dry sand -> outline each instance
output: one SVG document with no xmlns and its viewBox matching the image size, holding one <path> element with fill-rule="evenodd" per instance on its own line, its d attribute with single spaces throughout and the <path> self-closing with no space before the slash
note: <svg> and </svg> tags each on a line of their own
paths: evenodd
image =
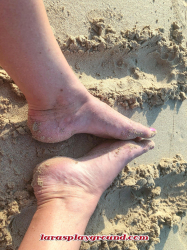
<svg viewBox="0 0 187 250">
<path fill-rule="evenodd" d="M 187 248 L 187 158 L 186 154 L 187 146 L 187 103 L 186 99 L 187 89 L 187 31 L 186 27 L 187 1 L 178 0 L 152 1 L 105 0 L 99 1 L 71 1 L 45 0 L 45 4 L 52 28 L 57 40 L 69 63 L 88 90 L 94 95 L 121 113 L 145 125 L 157 128 L 158 133 L 155 139 L 156 148 L 145 155 L 138 158 L 124 168 L 114 182 L 104 193 L 87 227 L 85 234 L 147 234 L 151 237 L 149 242 L 111 242 L 83 243 L 81 249 L 89 250 L 104 249 L 120 250 L 125 249 L 134 250 L 138 249 L 161 250 L 172 249 L 181 250 Z M 80 157 L 87 152 L 99 142 L 99 138 L 89 135 L 76 135 L 63 143 L 49 144 L 41 143 L 34 140 L 26 124 L 27 116 L 27 106 L 24 96 L 3 69 L 0 69 L 0 83 L 1 87 L 0 104 L 0 158 L 1 162 L 0 201 L 0 250 L 9 249 L 17 249 L 25 233 L 36 207 L 35 200 L 31 186 L 32 174 L 34 167 L 43 160 L 56 156 Z"/>
</svg>

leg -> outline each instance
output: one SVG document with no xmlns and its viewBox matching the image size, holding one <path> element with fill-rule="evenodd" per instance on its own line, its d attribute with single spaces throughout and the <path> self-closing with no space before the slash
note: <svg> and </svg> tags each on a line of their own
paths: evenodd
<svg viewBox="0 0 187 250">
<path fill-rule="evenodd" d="M 117 141 L 113 142 L 109 141 L 102 144 L 95 148 L 86 156 L 75 160 L 68 158 L 58 157 L 47 160 L 40 164 L 35 170 L 32 183 L 37 200 L 38 207 L 20 247 L 19 250 L 30 249 L 50 250 L 51 249 L 79 249 L 80 245 L 80 241 L 71 241 L 67 243 L 63 241 L 39 241 L 41 232 L 47 235 L 72 235 L 76 234 L 83 235 L 88 221 L 95 209 L 100 197 L 106 188 L 111 184 L 113 180 L 128 162 L 146 152 L 150 149 L 154 148 L 154 142 L 146 140 L 136 143 L 133 141 Z"/>
<path fill-rule="evenodd" d="M 149 138 L 153 136 L 156 131 L 145 127 L 128 119 L 112 109 L 89 94 L 85 88 L 75 76 L 64 57 L 56 41 L 51 29 L 42 0 L 19 0 L 15 1 L 7 0 L 0 0 L 0 64 L 9 74 L 25 95 L 27 100 L 29 109 L 28 114 L 28 125 L 35 139 L 44 142 L 58 142 L 67 139 L 77 133 L 89 133 L 107 138 L 126 139 L 133 139 L 137 137 Z"/>
</svg>

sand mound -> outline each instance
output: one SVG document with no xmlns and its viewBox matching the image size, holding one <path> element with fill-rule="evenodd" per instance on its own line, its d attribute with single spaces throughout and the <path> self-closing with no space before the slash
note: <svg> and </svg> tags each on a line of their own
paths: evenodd
<svg viewBox="0 0 187 250">
<path fill-rule="evenodd" d="M 100 213 L 101 218 L 99 222 L 104 221 L 104 229 L 100 231 L 96 230 L 98 235 L 121 235 L 125 233 L 129 235 L 149 235 L 150 239 L 149 242 L 121 242 L 123 241 L 115 242 L 100 242 L 88 244 L 89 243 L 83 243 L 81 249 L 112 249 L 119 250 L 123 249 L 136 250 L 145 247 L 142 249 L 148 249 L 152 246 L 160 241 L 160 230 L 167 225 L 171 227 L 179 224 L 187 209 L 187 199 L 186 195 L 187 181 L 187 162 L 184 161 L 181 155 L 177 155 L 172 159 L 162 159 L 158 164 L 142 165 L 130 168 L 127 165 L 103 196 L 101 201 L 99 204 L 97 214 Z M 113 205 L 116 201 L 115 196 L 121 199 L 120 205 L 115 204 L 115 213 L 111 216 L 109 204 Z M 92 219 L 97 226 L 98 218 L 95 212 Z M 88 228 L 86 232 L 87 234 L 96 233 L 92 231 Z"/>
<path fill-rule="evenodd" d="M 132 30 L 121 31 L 120 35 L 116 35 L 116 31 L 112 27 L 105 24 L 103 19 L 97 19 L 91 23 L 90 37 L 82 36 L 74 37 L 70 36 L 64 43 L 60 44 L 62 50 L 70 63 L 81 79 L 83 83 L 92 94 L 109 104 L 112 105 L 116 102 L 127 109 L 131 108 L 142 107 L 142 103 L 145 102 L 151 106 L 162 105 L 169 99 L 182 100 L 186 100 L 187 86 L 186 68 L 187 66 L 187 52 L 183 40 L 183 36 L 178 25 L 175 23 L 171 26 L 169 39 L 164 36 L 164 29 L 151 30 L 149 26 L 144 27 L 141 31 L 135 28 Z"/>
</svg>

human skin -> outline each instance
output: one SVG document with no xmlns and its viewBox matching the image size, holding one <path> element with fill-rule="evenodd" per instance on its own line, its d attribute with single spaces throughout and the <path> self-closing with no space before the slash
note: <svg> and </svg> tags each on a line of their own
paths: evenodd
<svg viewBox="0 0 187 250">
<path fill-rule="evenodd" d="M 28 125 L 34 138 L 43 142 L 53 143 L 65 140 L 78 133 L 88 133 L 107 138 L 114 138 L 124 140 L 133 139 L 137 137 L 145 138 L 149 138 L 155 135 L 156 129 L 150 129 L 138 123 L 132 121 L 111 108 L 107 105 L 94 97 L 89 93 L 72 71 L 61 51 L 51 29 L 44 5 L 42 0 L 18 0 L 14 1 L 10 0 L 0 0 L 0 64 L 8 73 L 19 87 L 24 94 L 28 103 Z"/>
<path fill-rule="evenodd" d="M 37 210 L 35 214 L 20 246 L 18 250 L 34 250 L 77 250 L 80 246 L 81 241 L 72 241 L 68 242 L 62 241 L 39 241 L 40 234 L 51 235 L 75 235 L 73 234 L 83 235 L 88 222 L 95 209 L 102 194 L 112 182 L 117 175 L 128 162 L 154 148 L 154 143 L 149 140 L 143 140 L 139 142 L 131 141 L 112 141 L 108 140 L 92 150 L 85 156 L 76 160 L 71 158 L 57 157 L 47 160 L 37 166 L 34 172 L 32 185 L 37 199 Z"/>
<path fill-rule="evenodd" d="M 65 140 L 77 133 L 89 133 L 107 138 L 113 137 L 117 139 L 128 140 L 140 137 L 149 138 L 155 135 L 156 130 L 150 129 L 123 116 L 91 95 L 75 76 L 63 55 L 56 41 L 50 26 L 42 0 L 0 0 L 0 64 L 9 74 L 24 94 L 28 103 L 28 125 L 35 139 L 51 143 Z M 51 235 L 62 234 L 83 234 L 90 217 L 94 210 L 103 191 L 108 187 L 119 172 L 129 161 L 153 148 L 153 142 L 147 141 L 134 142 L 120 141 L 116 142 L 108 142 L 95 149 L 88 155 L 77 160 L 66 158 L 54 158 L 41 164 L 37 169 L 41 167 L 41 172 L 36 170 L 34 177 L 33 185 L 38 205 L 37 210 L 33 218 L 19 250 L 78 249 L 81 243 L 77 241 L 68 243 L 62 242 L 39 242 L 40 233 Z M 38 185 L 38 177 L 42 182 L 42 186 Z"/>
</svg>

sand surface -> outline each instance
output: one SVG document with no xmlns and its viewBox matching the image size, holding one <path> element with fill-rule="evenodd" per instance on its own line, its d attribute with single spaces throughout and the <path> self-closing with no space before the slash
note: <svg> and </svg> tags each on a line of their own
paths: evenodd
<svg viewBox="0 0 187 250">
<path fill-rule="evenodd" d="M 146 234 L 150 236 L 150 242 L 111 242 L 83 243 L 80 248 L 86 250 L 108 249 L 119 250 L 123 249 L 136 250 L 164 250 L 169 249 L 182 250 L 187 248 L 187 157 L 186 153 L 187 147 L 187 100 L 187 29 L 186 25 L 187 7 L 187 1 L 179 0 L 154 1 L 118 0 L 72 1 L 44 0 L 52 29 L 59 44 L 65 56 L 78 77 L 91 93 L 124 115 L 147 126 L 155 127 L 159 132 L 154 140 L 156 145 L 154 150 L 136 159 L 123 169 L 114 182 L 104 193 L 87 227 L 85 234 Z M 80 157 L 99 143 L 100 139 L 93 136 L 84 134 L 76 135 L 64 142 L 53 144 L 40 143 L 33 139 L 27 125 L 27 105 L 24 96 L 4 70 L 0 68 L 0 159 L 1 163 L 0 174 L 0 250 L 11 249 L 17 249 L 24 235 L 36 208 L 36 204 L 31 185 L 33 169 L 40 162 L 54 156 Z"/>
</svg>

